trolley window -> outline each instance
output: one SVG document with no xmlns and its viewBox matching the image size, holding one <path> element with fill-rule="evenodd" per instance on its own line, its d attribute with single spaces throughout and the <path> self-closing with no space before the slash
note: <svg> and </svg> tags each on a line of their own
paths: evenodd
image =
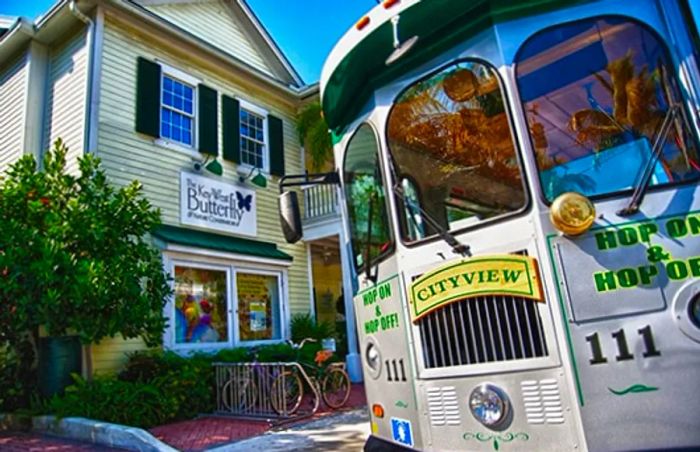
<svg viewBox="0 0 700 452">
<path fill-rule="evenodd" d="M 540 181 L 546 200 L 551 201 L 562 192 L 575 191 L 590 196 L 604 195 L 635 187 L 641 180 L 646 166 L 652 172 L 649 186 L 687 181 L 698 177 L 700 168 L 696 144 L 689 130 L 670 58 L 660 38 L 644 25 L 622 17 L 599 17 L 552 27 L 535 35 L 523 44 L 516 58 L 517 83 L 527 118 L 532 145 L 535 152 Z M 654 164 L 652 157 L 657 152 L 660 159 Z"/>
<path fill-rule="evenodd" d="M 393 244 L 390 234 L 386 204 L 385 186 L 381 174 L 379 159 L 379 150 L 375 133 L 369 125 L 363 123 L 351 139 L 348 145 L 343 166 L 343 175 L 349 218 L 349 223 L 354 262 L 359 272 L 367 265 L 371 265 L 379 258 L 393 249 Z"/>
<path fill-rule="evenodd" d="M 524 209 L 527 203 L 523 182 L 521 166 L 517 157 L 510 122 L 505 107 L 503 91 L 495 70 L 479 61 L 459 61 L 412 85 L 397 98 L 388 118 L 387 137 L 392 163 L 393 189 L 397 200 L 402 239 L 410 243 L 437 234 L 439 229 L 456 230 L 475 225 L 487 220 Z"/>
</svg>

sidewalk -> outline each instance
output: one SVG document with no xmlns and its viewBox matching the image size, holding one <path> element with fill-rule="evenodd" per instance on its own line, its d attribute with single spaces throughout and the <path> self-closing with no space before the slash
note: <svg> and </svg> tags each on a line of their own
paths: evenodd
<svg viewBox="0 0 700 452">
<path fill-rule="evenodd" d="M 293 424 L 286 424 L 277 427 L 273 422 L 261 420 L 261 421 L 246 420 L 224 417 L 207 417 L 161 426 L 151 429 L 150 433 L 160 440 L 179 450 L 186 452 L 197 452 L 260 435 L 272 430 L 280 430 L 284 428 L 289 428 Z M 341 410 L 331 411 L 322 403 L 319 410 L 312 419 L 321 418 L 340 411 L 357 410 L 366 406 L 366 401 L 363 384 L 353 384 L 350 397 L 345 407 Z M 310 418 L 306 418 L 297 422 L 309 423 Z"/>
<path fill-rule="evenodd" d="M 47 452 L 45 451 L 57 452 L 124 452 L 126 449 L 118 449 L 105 447 L 105 446 L 71 440 L 33 433 L 22 432 L 0 431 L 0 450 L 7 452 Z"/>
</svg>

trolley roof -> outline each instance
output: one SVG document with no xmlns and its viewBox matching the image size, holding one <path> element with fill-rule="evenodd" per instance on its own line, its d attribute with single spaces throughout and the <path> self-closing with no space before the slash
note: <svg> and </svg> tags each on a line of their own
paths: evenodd
<svg viewBox="0 0 700 452">
<path fill-rule="evenodd" d="M 324 65 L 321 76 L 321 102 L 328 126 L 339 135 L 357 115 L 375 89 L 386 84 L 462 41 L 497 23 L 524 16 L 587 2 L 592 0 L 386 0 L 368 12 L 369 22 L 363 27 L 359 27 L 360 22 L 346 33 L 332 50 Z M 394 50 L 393 29 L 390 18 L 399 14 L 398 35 L 401 43 L 417 35 L 418 41 L 406 54 L 389 66 L 384 63 Z"/>
</svg>

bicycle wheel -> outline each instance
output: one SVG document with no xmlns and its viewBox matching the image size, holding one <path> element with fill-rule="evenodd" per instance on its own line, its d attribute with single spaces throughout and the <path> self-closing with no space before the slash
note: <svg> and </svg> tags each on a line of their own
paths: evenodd
<svg viewBox="0 0 700 452">
<path fill-rule="evenodd" d="M 284 371 L 274 379 L 270 387 L 270 400 L 272 408 L 277 414 L 284 415 L 290 415 L 295 413 L 298 409 L 301 403 L 303 396 L 303 384 L 297 372 L 288 371 Z"/>
<path fill-rule="evenodd" d="M 257 395 L 257 387 L 251 375 L 246 373 L 242 375 L 237 375 L 238 378 L 232 378 L 225 383 L 222 388 L 222 403 L 227 410 L 234 413 L 240 413 L 249 411 L 255 406 Z"/>
<path fill-rule="evenodd" d="M 330 367 L 327 371 L 322 381 L 321 387 L 321 391 L 323 399 L 328 406 L 332 408 L 340 408 L 346 403 L 350 395 L 351 386 L 349 377 L 346 371 L 339 367 Z"/>
</svg>

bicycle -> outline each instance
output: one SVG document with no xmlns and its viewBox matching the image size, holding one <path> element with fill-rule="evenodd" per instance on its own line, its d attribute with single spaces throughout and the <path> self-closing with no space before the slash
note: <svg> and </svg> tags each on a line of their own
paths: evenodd
<svg viewBox="0 0 700 452">
<path fill-rule="evenodd" d="M 270 388 L 271 397 L 270 401 L 274 411 L 281 415 L 292 415 L 300 408 L 304 394 L 304 386 L 301 376 L 306 381 L 314 396 L 314 412 L 318 409 L 320 397 L 331 408 L 336 409 L 342 407 L 347 401 L 350 395 L 351 386 L 349 377 L 342 362 L 326 363 L 333 355 L 333 351 L 321 350 L 316 353 L 315 366 L 300 359 L 301 350 L 307 342 L 316 342 L 316 339 L 306 338 L 298 344 L 288 341 L 296 351 L 296 367 L 292 370 L 286 370 L 276 377 Z"/>
</svg>

